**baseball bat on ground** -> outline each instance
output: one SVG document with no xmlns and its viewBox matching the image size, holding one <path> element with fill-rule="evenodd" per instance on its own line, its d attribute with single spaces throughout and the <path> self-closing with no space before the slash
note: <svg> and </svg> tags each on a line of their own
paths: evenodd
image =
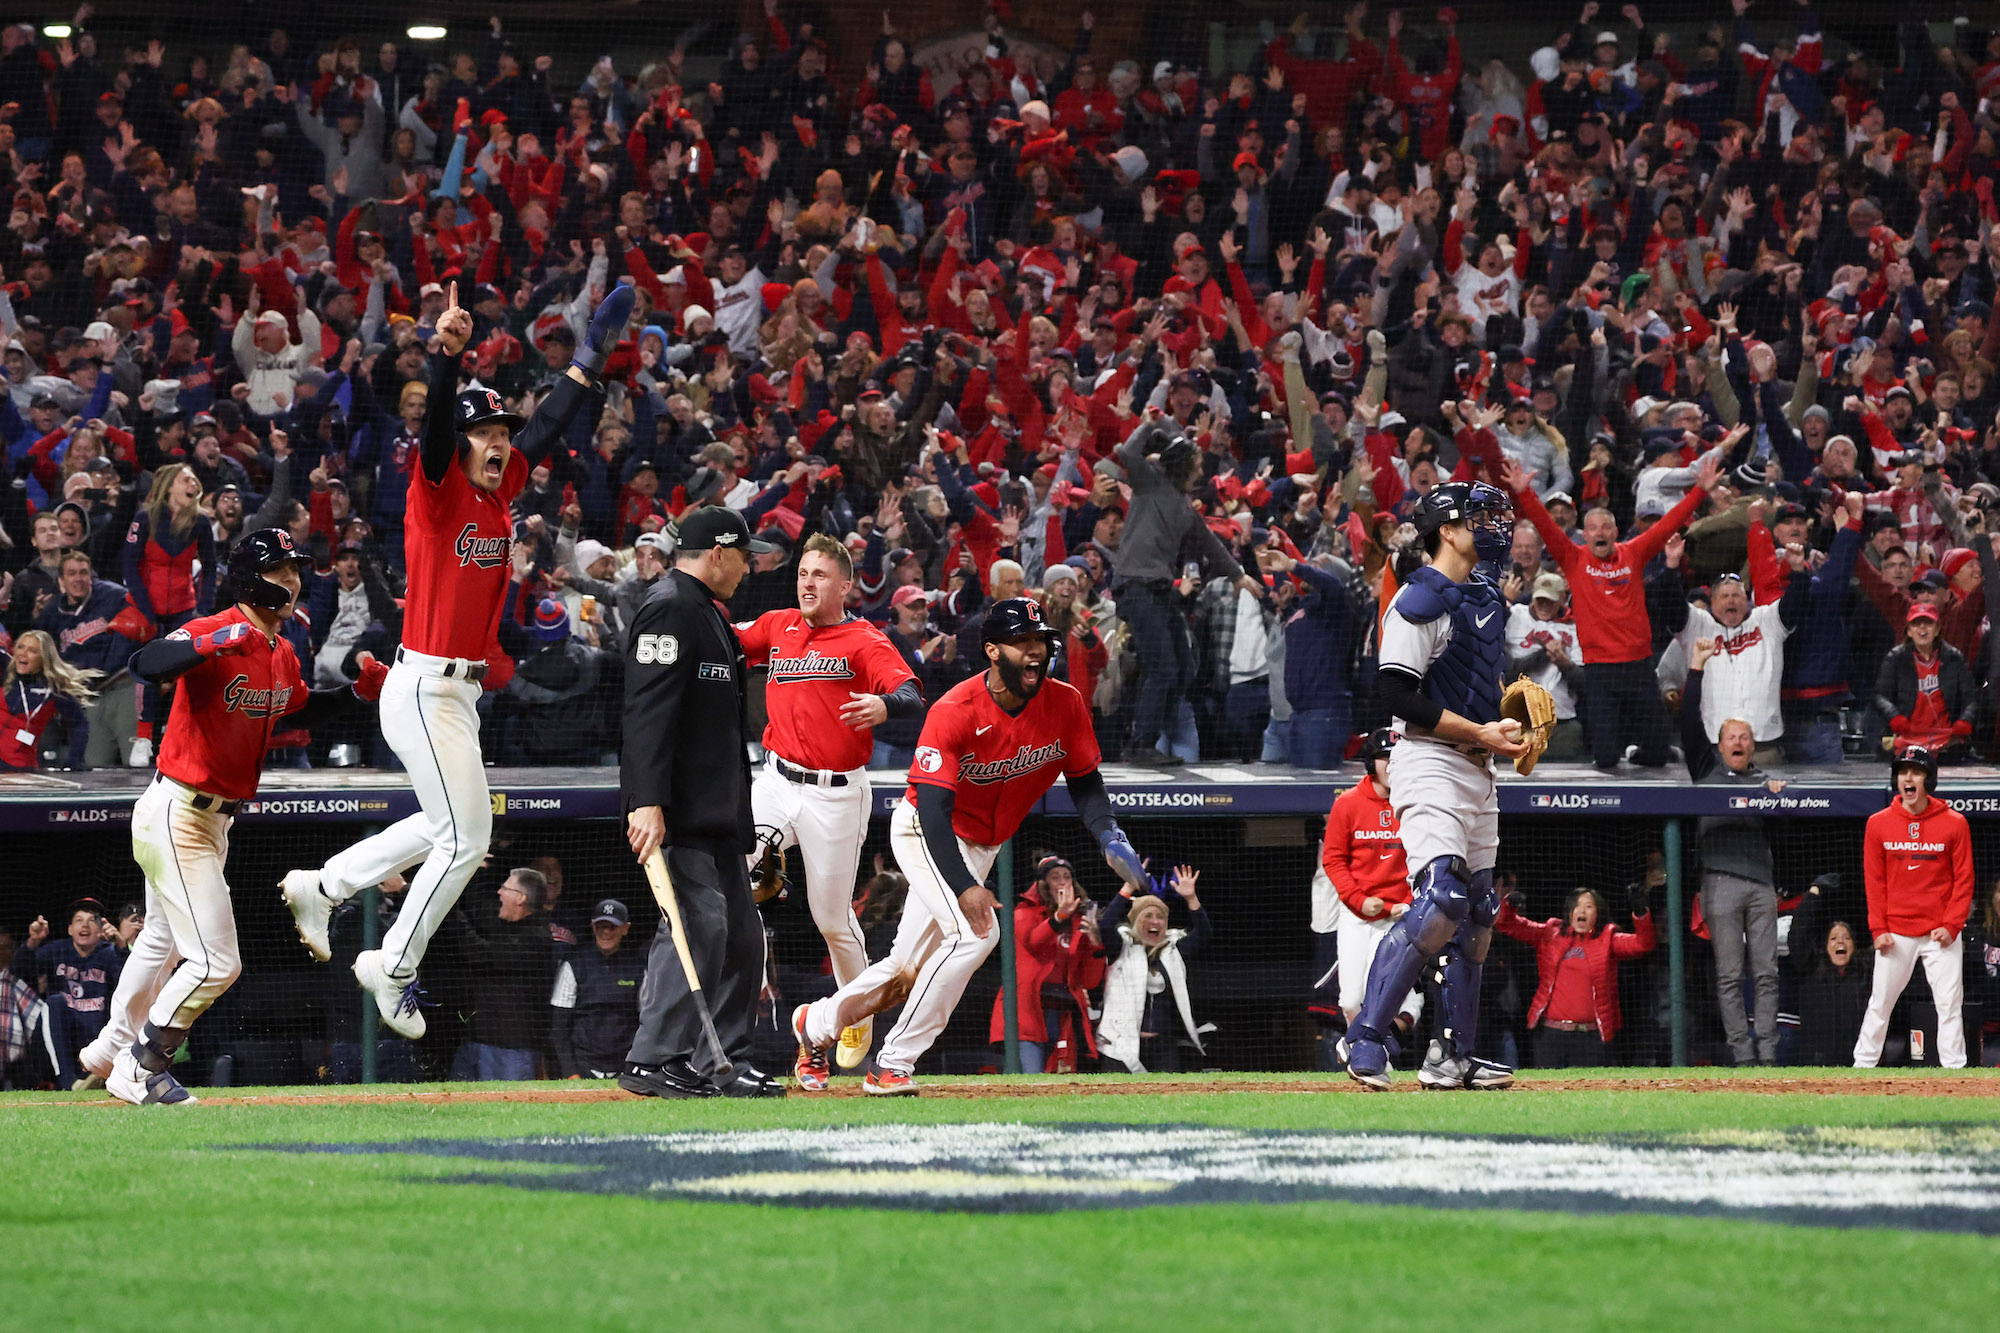
<svg viewBox="0 0 2000 1333">
<path fill-rule="evenodd" d="M 728 1080 L 733 1074 L 733 1064 L 724 1052 L 692 957 L 676 895 L 662 849 L 655 849 L 644 863 L 645 872 L 655 899 L 667 917 L 675 949 L 683 969 L 703 1030 L 715 1057 L 713 1076 L 719 1080 Z"/>
</svg>

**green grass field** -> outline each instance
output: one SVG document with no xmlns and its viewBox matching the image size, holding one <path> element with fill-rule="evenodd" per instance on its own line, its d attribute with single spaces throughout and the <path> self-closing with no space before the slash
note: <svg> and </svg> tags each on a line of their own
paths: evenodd
<svg viewBox="0 0 2000 1333">
<path fill-rule="evenodd" d="M 1760 1153 L 1832 1148 L 1864 1169 L 1898 1152 L 1955 1152 L 2000 1174 L 2000 1079 L 1969 1073 L 1984 1097 L 1648 1090 L 1556 1091 L 1528 1082 L 1509 1094 L 1362 1096 L 1331 1080 L 1323 1092 L 1271 1090 L 1299 1079 L 1232 1078 L 1229 1092 L 868 1102 L 857 1098 L 740 1102 L 250 1104 L 145 1111 L 102 1103 L 101 1094 L 0 1095 L 0 1140 L 12 1148 L 0 1194 L 5 1328 L 842 1328 L 864 1322 L 904 1329 L 1148 1328 L 1813 1329 L 1992 1328 L 2000 1281 L 2000 1218 L 1966 1230 L 1788 1224 L 1711 1214 L 1431 1207 L 1346 1201 L 1198 1203 L 1001 1213 L 877 1206 L 817 1207 L 537 1188 L 577 1167 L 444 1155 L 436 1141 L 659 1134 L 890 1127 L 885 1144 L 966 1124 L 1029 1127 L 1033 1139 L 1079 1124 L 1134 1126 L 1141 1145 L 1162 1126 L 1209 1126 L 1351 1140 L 1360 1133 L 1553 1138 L 1555 1161 L 1612 1147 L 1671 1145 L 1711 1175 L 1739 1169 L 1717 1146 Z M 359 1153 L 269 1149 L 371 1144 Z M 871 1181 L 908 1170 L 876 1164 Z"/>
</svg>

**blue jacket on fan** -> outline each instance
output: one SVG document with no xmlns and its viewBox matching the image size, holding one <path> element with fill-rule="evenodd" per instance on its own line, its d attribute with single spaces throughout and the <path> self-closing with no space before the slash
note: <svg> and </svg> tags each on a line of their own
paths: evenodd
<svg viewBox="0 0 2000 1333">
<path fill-rule="evenodd" d="M 1836 533 L 1826 562 L 1811 578 L 1807 610 L 1799 624 L 1792 630 L 1784 646 L 1783 688 L 1787 690 L 1819 689 L 1848 683 L 1852 642 L 1845 611 L 1853 568 L 1863 542 L 1859 528 L 1844 523 Z M 1846 694 L 1828 697 L 1836 702 Z"/>
<path fill-rule="evenodd" d="M 1351 698 L 1353 691 L 1353 647 L 1357 614 L 1354 602 L 1340 577 L 1302 560 L 1292 568 L 1307 583 L 1307 592 L 1285 617 L 1285 690 L 1287 699 L 1294 710 L 1324 709 Z"/>
</svg>

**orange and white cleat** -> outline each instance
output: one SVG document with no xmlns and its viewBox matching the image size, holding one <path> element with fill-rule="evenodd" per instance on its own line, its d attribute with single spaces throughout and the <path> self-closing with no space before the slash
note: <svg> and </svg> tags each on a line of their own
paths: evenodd
<svg viewBox="0 0 2000 1333">
<path fill-rule="evenodd" d="M 791 1022 L 798 1047 L 793 1072 L 800 1089 L 806 1092 L 825 1092 L 830 1085 L 831 1071 L 826 1050 L 813 1046 L 806 1038 L 806 1021 L 809 1005 L 796 1006 Z"/>
<path fill-rule="evenodd" d="M 864 1079 L 864 1093 L 873 1096 L 915 1096 L 918 1092 L 917 1085 L 908 1073 L 887 1069 L 878 1069 L 867 1074 Z"/>
</svg>

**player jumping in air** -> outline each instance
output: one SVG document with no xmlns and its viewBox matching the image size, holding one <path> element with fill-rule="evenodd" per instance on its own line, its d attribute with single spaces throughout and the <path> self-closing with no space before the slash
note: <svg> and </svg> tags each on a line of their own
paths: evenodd
<svg viewBox="0 0 2000 1333">
<path fill-rule="evenodd" d="M 794 1072 L 803 1090 L 824 1090 L 829 1072 L 826 1051 L 842 1032 L 908 996 L 902 1015 L 884 1040 L 863 1090 L 872 1095 L 913 1095 L 912 1068 L 946 1026 L 969 979 L 998 942 L 995 896 L 983 884 L 999 850 L 1060 774 L 1080 817 L 1096 837 L 1108 863 L 1129 885 L 1148 887 L 1142 863 L 1113 817 L 1087 703 L 1072 686 L 1045 677 L 1055 635 L 1035 601 L 1018 597 L 999 600 L 986 614 L 982 645 L 989 669 L 949 690 L 928 712 L 911 769 L 909 789 L 891 817 L 891 847 L 910 888 L 891 951 L 829 997 L 795 1009 L 792 1028 L 800 1046 Z"/>
<path fill-rule="evenodd" d="M 493 821 L 479 741 L 477 705 L 490 660 L 501 656 L 496 633 L 510 570 L 511 504 L 544 454 L 598 389 L 598 377 L 631 316 L 634 289 L 621 283 L 598 305 L 574 360 L 528 421 L 509 411 L 496 391 L 479 387 L 459 394 L 460 356 L 473 330 L 472 316 L 459 306 L 454 283 L 432 342 L 421 466 L 411 482 L 405 521 L 408 584 L 403 640 L 381 695 L 382 729 L 407 771 L 421 811 L 333 856 L 318 870 L 292 870 L 280 885 L 301 937 L 316 958 L 327 961 L 330 911 L 368 886 L 421 861 L 402 906 L 380 949 L 359 953 L 352 970 L 392 1031 L 411 1040 L 425 1033 L 415 976 L 429 941 L 486 855 Z"/>
<path fill-rule="evenodd" d="M 231 985 L 242 970 L 229 887 L 224 876 L 230 826 L 241 802 L 255 795 L 270 735 L 280 727 L 308 727 L 349 688 L 308 694 L 293 648 L 278 629 L 292 615 L 301 588 L 292 538 L 282 527 L 251 532 L 233 547 L 218 593 L 227 608 L 143 646 L 131 659 L 132 674 L 153 685 L 179 681 L 159 751 L 158 774 L 134 806 L 132 830 L 133 855 L 145 875 L 145 923 L 122 973 L 105 1030 L 79 1057 L 83 1066 L 105 1076 L 107 1091 L 133 1104 L 188 1104 L 195 1101 L 169 1069 L 193 1022 Z M 369 657 L 354 691 L 373 699 L 387 670 Z"/>
<path fill-rule="evenodd" d="M 1493 883 L 1498 821 L 1492 757 L 1526 754 L 1522 724 L 1501 718 L 1502 674 L 1507 662 L 1506 605 L 1488 566 L 1509 556 L 1514 524 L 1512 503 L 1503 491 L 1483 483 L 1449 483 L 1424 496 L 1413 517 L 1428 560 L 1395 595 L 1383 618 L 1380 634 L 1380 692 L 1404 738 L 1390 753 L 1390 795 L 1411 874 L 1411 905 L 1382 938 L 1370 966 L 1364 1001 L 1340 1048 L 1350 1077 L 1375 1091 L 1389 1088 L 1392 1024 L 1424 963 L 1443 951 L 1442 1022 L 1418 1076 L 1425 1088 L 1506 1088 L 1513 1083 L 1513 1070 L 1474 1057 L 1480 978 L 1501 901 Z"/>
<path fill-rule="evenodd" d="M 867 967 L 865 941 L 851 904 L 872 804 L 867 773 L 873 727 L 893 717 L 917 717 L 924 702 L 900 655 L 878 626 L 846 612 L 846 598 L 852 583 L 852 557 L 838 542 L 821 533 L 806 540 L 797 575 L 798 609 L 773 610 L 736 630 L 749 663 L 769 665 L 763 745 L 770 756 L 751 793 L 756 826 L 775 831 L 777 853 L 798 844 L 804 858 L 808 901 L 815 922 L 827 943 L 837 986 L 849 983 Z M 842 1068 L 855 1068 L 866 1058 L 872 1036 L 872 1017 L 842 1032 L 837 1057 Z"/>
</svg>

